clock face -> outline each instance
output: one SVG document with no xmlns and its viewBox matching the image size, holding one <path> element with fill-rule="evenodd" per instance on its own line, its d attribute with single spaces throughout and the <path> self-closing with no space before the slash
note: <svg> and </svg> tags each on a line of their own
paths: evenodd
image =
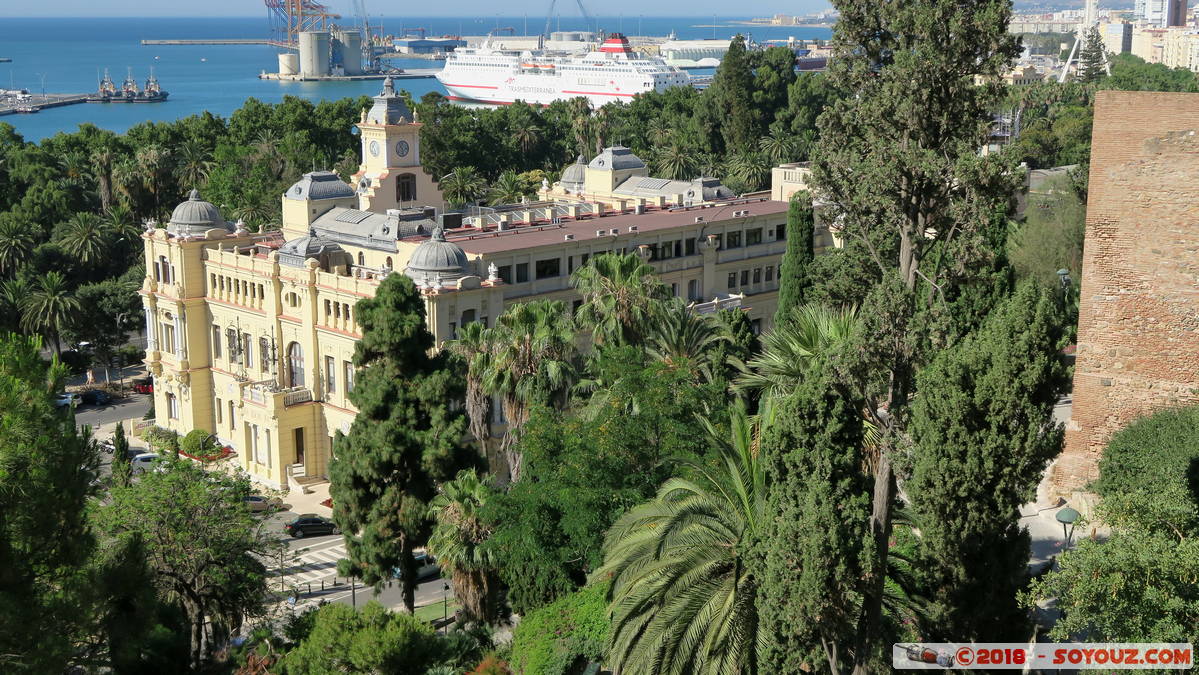
<svg viewBox="0 0 1199 675">
<path fill-rule="evenodd" d="M 369 145 L 369 151 L 372 156 L 378 156 L 380 151 L 380 146 L 377 140 L 372 140 Z"/>
<path fill-rule="evenodd" d="M 408 142 L 404 140 L 401 140 L 396 143 L 395 150 L 399 157 L 406 157 L 410 151 L 410 147 Z"/>
</svg>

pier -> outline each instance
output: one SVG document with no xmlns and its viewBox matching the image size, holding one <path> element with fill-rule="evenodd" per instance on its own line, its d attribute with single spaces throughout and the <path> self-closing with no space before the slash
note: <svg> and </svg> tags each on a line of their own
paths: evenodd
<svg viewBox="0 0 1199 675">
<path fill-rule="evenodd" d="M 288 46 L 286 45 L 279 45 L 273 41 L 265 39 L 161 39 L 157 40 L 153 39 L 144 39 L 140 41 L 143 46 L 157 45 L 265 45 Z"/>
<path fill-rule="evenodd" d="M 33 96 L 19 100 L 15 97 L 6 97 L 0 100 L 0 116 L 16 114 L 19 108 L 32 108 L 34 112 L 49 108 L 86 103 L 87 94 L 46 94 Z"/>
<path fill-rule="evenodd" d="M 434 77 L 441 69 L 411 69 L 396 73 L 372 73 L 360 75 L 308 75 L 271 73 L 263 72 L 259 74 L 259 79 L 299 82 L 359 81 L 382 80 L 389 77 L 394 80 L 413 79 L 426 79 Z"/>
</svg>

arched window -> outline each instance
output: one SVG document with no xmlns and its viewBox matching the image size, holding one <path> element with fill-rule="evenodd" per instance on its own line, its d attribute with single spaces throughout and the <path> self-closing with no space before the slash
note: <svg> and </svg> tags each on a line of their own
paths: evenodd
<svg viewBox="0 0 1199 675">
<path fill-rule="evenodd" d="M 393 267 L 393 261 L 391 257 L 390 256 L 386 258 L 385 263 L 385 268 L 388 269 L 392 269 Z"/>
<path fill-rule="evenodd" d="M 296 387 L 305 386 L 304 373 L 304 364 L 301 344 L 293 342 L 289 344 L 287 351 L 288 361 L 288 374 L 289 386 Z"/>
<path fill-rule="evenodd" d="M 476 321 L 476 310 L 472 309 L 468 309 L 462 313 L 460 322 L 463 327 L 470 323 Z"/>
<path fill-rule="evenodd" d="M 398 175 L 396 183 L 396 196 L 397 202 L 410 202 L 416 200 L 416 177 L 412 172 Z"/>
<path fill-rule="evenodd" d="M 366 265 L 365 264 L 364 254 L 360 251 L 357 255 L 357 265 L 362 266 Z"/>
</svg>

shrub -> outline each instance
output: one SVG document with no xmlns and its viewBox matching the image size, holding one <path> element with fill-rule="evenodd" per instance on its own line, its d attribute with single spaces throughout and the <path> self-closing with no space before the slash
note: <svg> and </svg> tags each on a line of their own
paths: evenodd
<svg viewBox="0 0 1199 675">
<path fill-rule="evenodd" d="M 568 672 L 573 672 L 580 661 L 600 661 L 609 638 L 610 624 L 607 615 L 607 596 L 610 584 L 605 582 L 590 585 L 526 615 L 513 632 L 510 661 L 513 672 L 530 675 L 563 675 Z"/>
<path fill-rule="evenodd" d="M 1182 490 L 1189 494 L 1189 498 L 1199 503 L 1199 405 L 1162 411 L 1137 420 L 1114 435 L 1105 450 L 1100 462 L 1100 477 L 1092 486 L 1097 493 L 1106 499 L 1120 493 L 1136 493 L 1161 494 L 1167 491 Z"/>
<path fill-rule="evenodd" d="M 508 668 L 508 664 L 493 653 L 489 653 L 484 658 L 468 675 L 511 675 L 512 671 Z"/>
<path fill-rule="evenodd" d="M 195 429 L 185 435 L 179 443 L 179 450 L 187 456 L 199 459 L 203 459 L 216 456 L 220 453 L 220 448 L 209 432 L 201 429 Z"/>
<path fill-rule="evenodd" d="M 117 352 L 117 356 L 122 367 L 126 367 L 132 365 L 140 363 L 145 359 L 145 351 L 141 348 L 132 344 L 120 347 Z"/>
<path fill-rule="evenodd" d="M 177 454 L 180 449 L 179 435 L 176 432 L 156 426 L 147 429 L 142 432 L 142 438 L 145 440 L 152 450 L 161 454 Z"/>
<path fill-rule="evenodd" d="M 66 350 L 61 353 L 59 357 L 59 361 L 68 368 L 71 373 L 76 375 L 84 373 L 91 364 L 91 356 L 84 352 L 72 350 Z"/>
</svg>

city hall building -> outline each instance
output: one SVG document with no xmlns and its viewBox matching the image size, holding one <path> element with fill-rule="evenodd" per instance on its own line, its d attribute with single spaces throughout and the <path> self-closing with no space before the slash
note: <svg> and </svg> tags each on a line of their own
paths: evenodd
<svg viewBox="0 0 1199 675">
<path fill-rule="evenodd" d="M 294 488 L 325 479 L 335 432 L 347 432 L 356 412 L 347 395 L 354 387 L 353 349 L 361 334 L 355 307 L 359 299 L 372 297 L 388 274 L 405 273 L 416 283 L 425 301 L 428 326 L 439 344 L 454 337 L 460 326 L 479 321 L 490 327 L 508 305 L 538 299 L 560 300 L 576 308 L 580 298 L 570 285 L 570 274 L 593 256 L 608 252 L 636 253 L 648 261 L 675 295 L 693 302 L 696 312 L 739 306 L 759 330 L 768 329 L 776 306 L 779 266 L 785 247 L 786 203 L 763 196 L 739 199 L 714 180 L 674 181 L 651 178 L 644 163 L 625 148 L 609 148 L 590 162 L 579 161 L 567 167 L 560 183 L 543 185 L 535 201 L 462 214 L 446 213 L 438 186 L 420 167 L 420 124 L 388 82 L 359 122 L 363 162 L 349 185 L 330 172 L 307 173 L 282 196 L 282 228 L 259 234 L 229 222 L 195 191 L 175 208 L 169 223 L 144 233 L 147 276 L 142 287 L 148 337 L 146 360 L 153 378 L 156 424 L 182 434 L 203 428 L 234 449 L 236 462 L 258 480 L 270 486 Z M 827 232 L 817 232 L 817 248 L 834 244 Z"/>
</svg>

